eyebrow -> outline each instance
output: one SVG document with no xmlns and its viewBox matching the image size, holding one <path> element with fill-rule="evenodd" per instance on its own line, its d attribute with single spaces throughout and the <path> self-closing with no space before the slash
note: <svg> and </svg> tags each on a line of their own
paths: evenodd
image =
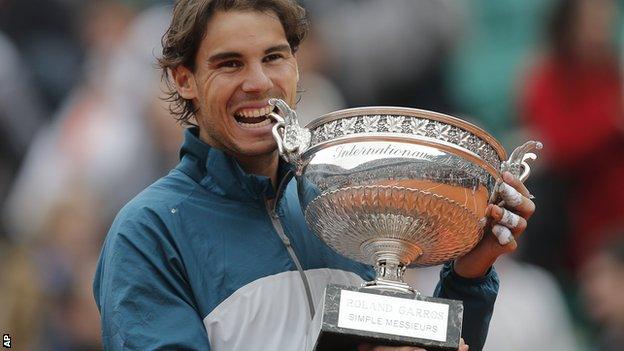
<svg viewBox="0 0 624 351">
<path fill-rule="evenodd" d="M 267 54 L 273 52 L 287 51 L 290 52 L 291 50 L 291 49 L 290 45 L 286 44 L 281 44 L 283 45 L 278 45 L 271 47 L 266 50 L 265 49 L 265 54 Z"/>
<path fill-rule="evenodd" d="M 243 55 L 237 52 L 221 52 L 223 53 L 218 53 L 209 57 L 208 60 L 209 63 L 231 59 L 238 58 L 243 58 Z M 279 52 L 286 51 L 290 52 L 291 50 L 290 46 L 286 44 L 279 45 L 273 46 L 265 50 L 263 54 L 268 54 L 272 52 Z"/>
<path fill-rule="evenodd" d="M 235 52 L 222 52 L 224 53 L 220 53 L 210 56 L 208 60 L 209 63 L 214 63 L 214 62 L 226 60 L 236 58 L 240 58 L 243 56 L 239 53 Z"/>
</svg>

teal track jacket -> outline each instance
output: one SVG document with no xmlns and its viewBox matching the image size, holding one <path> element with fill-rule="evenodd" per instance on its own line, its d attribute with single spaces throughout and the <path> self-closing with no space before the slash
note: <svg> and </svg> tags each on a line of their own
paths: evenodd
<svg viewBox="0 0 624 351">
<path fill-rule="evenodd" d="M 312 320 L 308 300 L 310 295 L 317 311 L 327 283 L 358 285 L 375 277 L 372 268 L 340 256 L 322 242 L 307 228 L 297 196 L 295 181 L 290 181 L 277 206 L 275 213 L 309 283 L 308 293 L 295 263 L 273 225 L 266 202 L 277 195 L 268 178 L 245 173 L 233 158 L 199 140 L 197 128 L 186 130 L 178 166 L 133 199 L 119 212 L 105 240 L 94 281 L 94 296 L 101 315 L 103 341 L 106 350 L 304 350 Z M 463 335 L 472 350 L 482 350 L 498 288 L 498 279 L 493 269 L 482 279 L 464 279 L 454 274 L 451 265 L 443 267 L 435 296 L 463 300 L 465 309 Z M 278 172 L 284 178 L 289 166 L 282 162 Z"/>
</svg>

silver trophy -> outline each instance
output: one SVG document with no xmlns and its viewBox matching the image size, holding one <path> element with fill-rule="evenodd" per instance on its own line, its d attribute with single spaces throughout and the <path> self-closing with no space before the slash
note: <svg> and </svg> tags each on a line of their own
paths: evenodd
<svg viewBox="0 0 624 351">
<path fill-rule="evenodd" d="M 272 129 L 281 157 L 294 166 L 300 202 L 308 225 L 318 237 L 337 252 L 356 261 L 375 266 L 377 278 L 358 289 L 343 288 L 336 291 L 354 290 L 373 298 L 401 298 L 395 310 L 412 300 L 432 304 L 442 300 L 422 297 L 403 281 L 403 274 L 407 267 L 437 265 L 456 258 L 470 251 L 482 238 L 486 222 L 485 211 L 488 205 L 499 201 L 497 188 L 502 181 L 502 171 L 509 171 L 524 181 L 531 171 L 527 161 L 536 159 L 535 150 L 541 149 L 542 143 L 530 141 L 514 150 L 509 158 L 501 144 L 485 131 L 465 121 L 443 114 L 417 109 L 394 107 L 366 107 L 341 110 L 324 115 L 303 128 L 298 123 L 296 113 L 282 100 L 272 98 L 269 102 L 277 108 L 271 115 L 277 122 Z M 461 327 L 461 315 L 457 319 L 453 314 L 453 307 L 463 308 L 448 302 L 446 326 L 439 325 L 436 333 L 401 333 L 402 327 L 394 331 L 391 321 L 371 329 L 364 320 L 354 324 L 339 320 L 353 316 L 323 316 L 322 329 L 346 339 L 355 335 L 367 340 L 385 341 L 389 344 L 411 344 L 433 350 L 457 349 Z M 407 319 L 403 322 L 436 327 L 426 320 Z M 389 317 L 373 311 L 380 322 L 400 315 Z M 335 287 L 328 287 L 327 295 L 336 298 Z M 338 308 L 324 308 L 340 314 Z M 348 306 L 335 306 L 346 310 Z M 329 342 L 335 346 L 336 338 Z"/>
</svg>

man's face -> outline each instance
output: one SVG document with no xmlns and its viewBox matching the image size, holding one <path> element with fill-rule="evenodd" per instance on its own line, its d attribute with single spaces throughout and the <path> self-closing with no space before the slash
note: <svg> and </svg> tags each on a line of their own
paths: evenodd
<svg viewBox="0 0 624 351">
<path fill-rule="evenodd" d="M 269 98 L 276 97 L 285 100 L 289 105 L 294 106 L 298 79 L 297 63 L 288 44 L 283 27 L 275 14 L 270 12 L 240 11 L 216 12 L 207 25 L 207 33 L 200 45 L 196 60 L 196 67 L 194 72 L 187 71 L 180 76 L 180 68 L 174 75 L 179 91 L 184 98 L 191 99 L 199 109 L 196 117 L 200 130 L 200 138 L 215 147 L 222 149 L 234 156 L 257 156 L 273 153 L 276 147 L 271 132 L 273 121 L 266 116 L 271 109 L 268 103 Z M 188 76 L 186 81 L 179 79 L 184 78 L 184 74 Z"/>
</svg>

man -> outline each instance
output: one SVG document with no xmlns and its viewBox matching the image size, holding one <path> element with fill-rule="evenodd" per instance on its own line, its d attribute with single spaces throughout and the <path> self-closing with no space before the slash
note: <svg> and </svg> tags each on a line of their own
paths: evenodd
<svg viewBox="0 0 624 351">
<path fill-rule="evenodd" d="M 196 121 L 197 126 L 187 130 L 179 164 L 171 173 L 146 189 L 121 210 L 107 235 L 94 283 L 94 294 L 101 313 L 104 343 L 107 349 L 244 350 L 303 350 L 314 309 L 318 309 L 325 286 L 329 283 L 356 285 L 373 278 L 373 269 L 337 255 L 308 230 L 298 203 L 295 184 L 286 177 L 289 166 L 279 159 L 271 132 L 268 98 L 281 98 L 294 107 L 296 100 L 298 71 L 295 53 L 308 28 L 304 11 L 292 0 L 179 0 L 175 6 L 171 25 L 163 40 L 163 55 L 159 62 L 171 77 L 173 110 L 182 122 Z M 465 301 L 464 336 L 474 350 L 483 346 L 498 286 L 497 276 L 491 267 L 498 255 L 515 250 L 516 240 L 503 246 L 490 234 L 472 252 L 443 269 L 436 295 Z M 534 209 L 527 189 L 508 173 L 504 196 L 515 201 L 514 213 L 495 206 L 488 209 L 499 234 L 520 235 Z M 386 349 L 363 344 L 360 349 Z"/>
</svg>

